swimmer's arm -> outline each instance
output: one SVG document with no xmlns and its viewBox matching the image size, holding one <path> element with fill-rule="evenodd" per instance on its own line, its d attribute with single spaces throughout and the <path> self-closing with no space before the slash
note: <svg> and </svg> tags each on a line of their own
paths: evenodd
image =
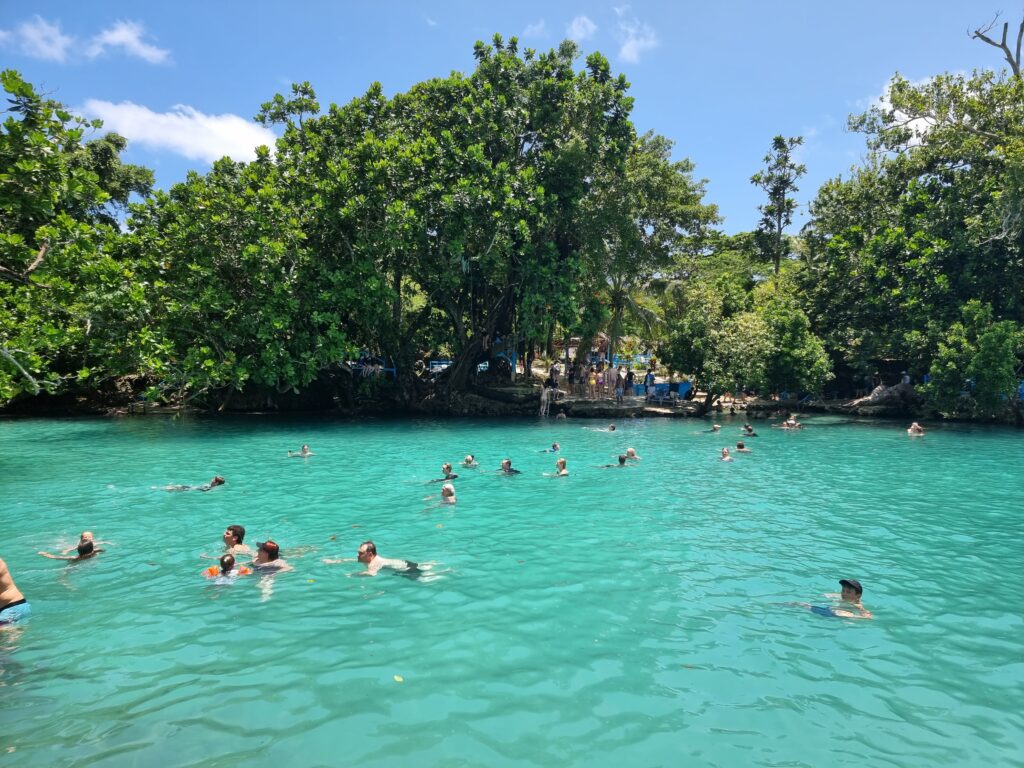
<svg viewBox="0 0 1024 768">
<path fill-rule="evenodd" d="M 76 555 L 75 557 L 69 556 L 55 555 L 48 552 L 40 551 L 36 554 L 50 559 L 61 560 L 74 560 L 78 559 Z"/>
<path fill-rule="evenodd" d="M 339 564 L 351 562 L 356 562 L 358 558 L 325 558 L 321 561 L 326 564 Z"/>
<path fill-rule="evenodd" d="M 861 609 L 856 613 L 843 609 L 832 609 L 835 616 L 854 619 L 872 619 L 873 617 L 871 613 L 865 609 Z"/>
</svg>

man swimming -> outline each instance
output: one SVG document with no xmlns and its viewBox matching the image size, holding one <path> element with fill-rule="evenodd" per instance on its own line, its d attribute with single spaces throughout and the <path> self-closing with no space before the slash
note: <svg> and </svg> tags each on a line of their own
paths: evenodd
<svg viewBox="0 0 1024 768">
<path fill-rule="evenodd" d="M 96 548 L 92 540 L 87 540 L 79 543 L 76 548 L 77 554 L 73 556 L 57 555 L 39 550 L 38 554 L 50 559 L 63 560 L 74 562 L 78 562 L 89 559 L 104 551 L 103 549 Z"/>
<path fill-rule="evenodd" d="M 256 571 L 269 574 L 293 570 L 291 565 L 284 560 L 280 558 L 280 550 L 278 544 L 271 540 L 257 543 L 257 551 L 251 567 Z"/>
<path fill-rule="evenodd" d="M 502 459 L 501 466 L 499 472 L 508 475 L 520 474 L 521 472 L 519 470 L 512 468 L 511 460 L 508 458 Z"/>
<path fill-rule="evenodd" d="M 638 461 L 642 459 L 639 457 L 634 448 L 630 447 L 626 449 L 625 454 L 628 460 L 634 460 Z"/>
<path fill-rule="evenodd" d="M 300 450 L 294 452 L 290 450 L 288 452 L 288 457 L 298 457 L 305 458 L 309 456 L 315 455 L 309 448 L 308 444 L 303 444 Z"/>
<path fill-rule="evenodd" d="M 722 426 L 718 424 L 714 424 L 710 429 L 706 430 L 705 431 L 705 432 L 710 433 L 716 433 L 720 431 Z"/>
<path fill-rule="evenodd" d="M 471 453 L 464 458 L 462 465 L 467 468 L 475 468 L 479 466 L 478 462 L 476 462 L 475 458 Z"/>
<path fill-rule="evenodd" d="M 558 477 L 562 477 L 569 476 L 569 473 L 567 469 L 567 460 L 563 457 L 559 457 L 556 462 L 556 472 L 551 476 Z"/>
<path fill-rule="evenodd" d="M 849 609 L 840 607 L 813 605 L 806 603 L 797 603 L 798 606 L 805 608 L 817 615 L 828 617 L 835 617 L 857 619 L 873 619 L 873 615 L 862 604 L 863 589 L 859 581 L 852 579 L 843 579 L 839 580 L 841 587 L 841 594 L 830 593 L 823 596 L 828 598 L 840 600 L 842 604 L 848 605 Z"/>
<path fill-rule="evenodd" d="M 915 421 L 911 425 L 907 430 L 907 434 L 911 436 L 922 436 L 926 433 L 924 429 L 919 423 Z"/>
<path fill-rule="evenodd" d="M 560 443 L 554 442 L 549 449 L 544 449 L 543 452 L 551 453 L 555 453 L 559 452 L 560 448 Z"/>
<path fill-rule="evenodd" d="M 365 541 L 359 547 L 357 554 L 357 560 L 366 566 L 366 570 L 357 574 L 364 576 L 374 576 L 382 569 L 390 569 L 402 575 L 413 577 L 418 576 L 421 572 L 420 565 L 414 562 L 400 559 L 388 559 L 378 556 L 374 541 Z"/>
<path fill-rule="evenodd" d="M 753 452 L 748 448 L 746 448 L 744 441 L 738 441 L 736 445 L 736 452 L 747 453 Z"/>
<path fill-rule="evenodd" d="M 18 589 L 4 560 L 0 559 L 0 627 L 10 625 L 28 617 L 31 612 L 30 606 L 23 595 Z"/>
<path fill-rule="evenodd" d="M 252 556 L 254 554 L 251 548 L 243 543 L 245 535 L 245 528 L 240 525 L 228 525 L 222 536 L 226 552 L 236 555 Z"/>
<path fill-rule="evenodd" d="M 618 457 L 618 464 L 607 464 L 600 467 L 601 468 L 626 467 L 627 456 L 624 454 L 620 454 Z"/>
<path fill-rule="evenodd" d="M 194 491 L 207 492 L 218 486 L 225 484 L 225 480 L 222 476 L 216 475 L 209 483 L 197 486 L 187 485 L 173 485 L 165 486 L 164 490 L 173 492 L 182 491 Z"/>
<path fill-rule="evenodd" d="M 745 437 L 753 437 L 758 436 L 751 425 L 749 423 L 744 425 L 743 429 L 743 433 Z"/>
<path fill-rule="evenodd" d="M 721 460 L 726 462 L 730 462 L 734 460 L 730 453 L 729 449 L 727 447 L 723 447 L 721 451 Z"/>
</svg>

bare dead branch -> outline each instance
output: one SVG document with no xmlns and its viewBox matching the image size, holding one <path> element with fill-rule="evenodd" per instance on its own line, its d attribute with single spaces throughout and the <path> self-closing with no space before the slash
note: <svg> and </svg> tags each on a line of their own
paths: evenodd
<svg viewBox="0 0 1024 768">
<path fill-rule="evenodd" d="M 1004 21 L 1000 42 L 997 42 L 987 34 L 993 29 L 998 19 L 998 13 L 993 21 L 983 28 L 979 27 L 970 36 L 974 39 L 978 39 L 991 46 L 1001 50 L 1014 75 L 1019 78 L 1021 77 L 1021 45 L 1024 38 L 1024 21 L 1021 22 L 1018 34 L 1015 52 L 1010 49 L 1007 43 L 1009 23 Z"/>
</svg>

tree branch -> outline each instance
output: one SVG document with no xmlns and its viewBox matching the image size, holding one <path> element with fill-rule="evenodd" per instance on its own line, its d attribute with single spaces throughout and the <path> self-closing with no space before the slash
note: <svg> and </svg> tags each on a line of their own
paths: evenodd
<svg viewBox="0 0 1024 768">
<path fill-rule="evenodd" d="M 1014 75 L 1019 78 L 1021 77 L 1021 45 L 1024 38 L 1024 20 L 1019 28 L 1015 55 L 1007 44 L 1008 30 L 1009 26 L 1008 22 L 1004 23 L 1000 42 L 998 43 L 987 34 L 995 25 L 998 18 L 998 14 L 987 27 L 975 29 L 971 37 L 982 41 L 991 46 L 1001 50 Z"/>
<path fill-rule="evenodd" d="M 24 275 L 26 276 L 33 272 L 42 262 L 50 246 L 49 240 L 47 238 L 43 243 L 37 254 L 36 258 L 29 267 L 25 270 Z"/>
<path fill-rule="evenodd" d="M 40 388 L 39 384 L 32 376 L 13 356 L 7 349 L 0 347 L 0 356 L 8 360 L 22 375 L 30 383 L 32 394 L 35 395 L 39 394 Z"/>
</svg>

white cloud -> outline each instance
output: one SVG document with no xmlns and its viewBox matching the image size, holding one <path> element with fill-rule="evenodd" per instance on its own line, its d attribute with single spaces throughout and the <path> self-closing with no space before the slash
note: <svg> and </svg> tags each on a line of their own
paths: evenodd
<svg viewBox="0 0 1024 768">
<path fill-rule="evenodd" d="M 118 51 L 130 56 L 140 58 L 150 63 L 162 63 L 168 60 L 170 52 L 143 41 L 144 27 L 137 22 L 119 21 L 91 38 L 85 46 L 74 37 L 63 33 L 59 22 L 50 22 L 37 15 L 31 19 L 23 22 L 12 30 L 0 30 L 0 46 L 12 47 L 28 57 L 63 63 L 72 58 L 95 58 L 109 51 Z"/>
<path fill-rule="evenodd" d="M 628 21 L 621 19 L 621 13 L 618 29 L 621 42 L 619 56 L 622 60 L 633 63 L 639 62 L 641 54 L 656 47 L 660 43 L 653 29 L 645 23 L 641 23 L 636 19 Z M 621 8 L 623 14 L 628 6 Z M 619 13 L 620 9 L 616 7 L 615 12 Z"/>
<path fill-rule="evenodd" d="M 34 58 L 62 63 L 66 60 L 74 42 L 74 38 L 62 33 L 59 22 L 52 24 L 39 16 L 35 17 L 18 25 L 13 31 L 1 30 L 0 43 L 13 45 L 23 54 Z"/>
<path fill-rule="evenodd" d="M 566 32 L 567 37 L 576 41 L 581 41 L 593 35 L 597 28 L 596 24 L 583 14 L 574 18 L 567 27 Z"/>
<path fill-rule="evenodd" d="M 543 18 L 538 21 L 527 25 L 523 33 L 523 37 L 544 37 L 547 33 L 545 20 Z"/>
<path fill-rule="evenodd" d="M 432 27 L 436 27 L 438 26 L 438 22 L 432 18 L 428 16 L 424 18 L 428 26 Z"/>
<path fill-rule="evenodd" d="M 273 148 L 276 137 L 273 132 L 234 114 L 208 115 L 186 105 L 177 105 L 169 112 L 159 113 L 131 102 L 114 103 L 90 98 L 81 109 L 82 114 L 102 119 L 105 128 L 123 135 L 131 142 L 154 149 L 170 151 L 193 160 L 201 160 L 210 163 L 226 155 L 238 161 L 250 161 L 255 158 L 255 146 L 266 145 Z"/>
<path fill-rule="evenodd" d="M 613 6 L 613 11 L 615 12 L 616 16 L 620 18 L 624 16 L 631 6 L 629 4 L 625 4 L 621 6 Z"/>
<path fill-rule="evenodd" d="M 102 31 L 91 40 L 86 50 L 86 55 L 92 58 L 102 55 L 110 49 L 119 49 L 128 55 L 142 59 L 150 63 L 156 64 L 165 62 L 169 57 L 169 51 L 162 49 L 141 40 L 144 33 L 143 26 L 139 23 L 127 21 L 119 21 L 112 26 Z"/>
</svg>

